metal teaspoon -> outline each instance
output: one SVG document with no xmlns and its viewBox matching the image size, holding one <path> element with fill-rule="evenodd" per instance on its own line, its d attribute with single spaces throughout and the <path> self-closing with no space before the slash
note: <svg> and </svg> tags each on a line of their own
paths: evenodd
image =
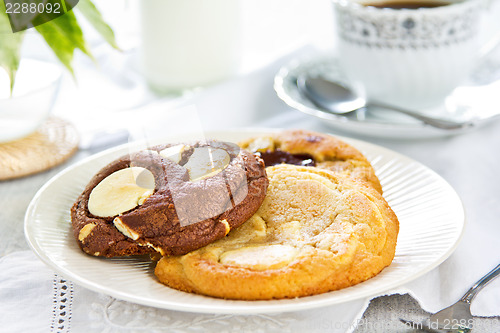
<svg viewBox="0 0 500 333">
<path fill-rule="evenodd" d="M 342 85 L 320 77 L 315 77 L 299 76 L 297 79 L 297 85 L 300 92 L 313 103 L 328 112 L 338 115 L 349 113 L 367 106 L 368 102 L 362 97 L 358 95 L 353 91 Z M 456 121 L 427 116 L 414 111 L 399 108 L 394 106 L 386 105 L 377 101 L 378 102 L 370 102 L 369 105 L 388 109 L 408 115 L 421 121 L 424 123 L 437 128 L 448 130 L 452 130 L 468 128 L 472 127 L 476 124 L 474 120 Z"/>
</svg>

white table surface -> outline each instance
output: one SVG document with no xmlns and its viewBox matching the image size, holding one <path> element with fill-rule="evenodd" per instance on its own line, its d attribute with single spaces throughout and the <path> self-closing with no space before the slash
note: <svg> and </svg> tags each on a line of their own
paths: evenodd
<svg viewBox="0 0 500 333">
<path fill-rule="evenodd" d="M 96 71 L 87 60 L 78 58 L 78 86 L 67 76 L 54 113 L 73 122 L 82 134 L 82 139 L 88 139 L 91 133 L 126 128 L 131 132 L 133 139 L 153 138 L 169 131 L 207 130 L 249 127 L 300 128 L 342 135 L 351 135 L 333 130 L 317 120 L 291 109 L 277 98 L 272 88 L 274 74 L 287 60 L 278 60 L 265 68 L 212 87 L 182 99 L 160 99 L 149 94 L 140 81 L 134 81 L 138 74 L 132 70 L 120 72 L 117 68 L 134 64 L 134 58 L 103 50 L 97 57 L 99 61 L 111 65 Z M 483 274 L 500 262 L 500 179 L 498 170 L 500 165 L 500 122 L 496 121 L 480 129 L 456 136 L 416 141 L 387 139 L 353 136 L 394 150 L 410 157 L 434 170 L 453 186 L 463 201 L 468 221 L 462 241 L 454 253 L 441 265 L 408 286 L 419 291 L 418 297 L 427 311 L 434 311 L 455 301 Z M 81 150 L 65 164 L 43 173 L 16 180 L 0 182 L 0 256 L 6 260 L 13 254 L 29 255 L 23 232 L 24 213 L 33 195 L 47 180 L 69 165 L 93 153 L 88 150 Z M 392 295 L 390 299 L 380 298 L 368 311 L 367 318 L 394 324 L 379 332 L 411 332 L 394 323 L 394 309 L 387 313 L 387 307 L 397 307 L 400 312 L 410 314 L 416 309 L 410 298 L 402 300 Z M 313 324 L 316 332 L 333 332 L 332 322 L 316 322 L 313 312 L 296 316 L 285 316 L 283 323 L 294 322 L 295 330 L 284 326 L 269 326 L 267 320 L 255 325 L 262 331 L 297 331 L 297 327 L 305 328 Z M 478 296 L 473 305 L 473 313 L 477 315 L 500 316 L 500 280 L 492 283 Z M 500 332 L 500 320 L 483 322 L 475 332 Z M 134 305 L 107 299 L 104 295 L 95 295 L 109 306 L 122 307 L 132 312 Z M 135 82 L 127 95 L 123 95 L 123 87 L 112 84 L 125 79 Z M 187 323 L 176 331 L 182 332 L 197 331 Z M 147 102 L 145 107 L 125 111 L 125 108 Z M 0 305 L 5 296 L 0 285 Z M 361 326 L 358 332 L 374 332 Z M 75 325 L 73 332 L 79 332 L 82 326 Z M 129 331 L 114 327 L 108 331 Z M 53 292 L 52 286 L 46 286 L 48 294 Z M 23 331 L 23 323 L 19 322 L 19 332 Z M 89 314 L 89 322 L 96 319 Z M 40 332 L 52 330 L 40 328 Z"/>
<path fill-rule="evenodd" d="M 419 291 L 420 300 L 427 304 L 426 310 L 435 311 L 459 298 L 466 288 L 500 261 L 500 243 L 498 239 L 500 204 L 498 168 L 500 164 L 500 122 L 496 121 L 478 130 L 456 136 L 418 141 L 374 139 L 369 137 L 358 138 L 387 147 L 410 157 L 433 169 L 451 184 L 462 198 L 466 211 L 468 221 L 462 242 L 448 260 L 422 278 L 416 280 L 410 287 Z M 94 130 L 104 130 L 109 127 L 114 128 L 127 127 L 135 139 L 152 138 L 176 131 L 210 130 L 214 129 L 248 127 L 301 128 L 342 135 L 350 134 L 335 132 L 317 120 L 291 109 L 277 98 L 272 88 L 274 74 L 284 60 L 280 60 L 265 69 L 209 88 L 188 98 L 177 100 L 160 100 L 131 111 L 89 111 L 84 114 L 62 113 L 63 108 L 59 105 L 58 114 L 72 120 L 86 137 L 86 130 L 94 125 Z M 23 218 L 25 210 L 32 197 L 41 185 L 60 170 L 94 152 L 82 149 L 70 161 L 52 170 L 29 177 L 0 183 L 0 255 L 8 259 L 10 255 L 28 249 L 23 233 Z M 473 304 L 473 313 L 480 315 L 500 315 L 500 284 L 499 280 L 489 285 Z M 316 321 L 310 311 L 297 316 L 292 314 L 270 320 L 285 320 L 293 318 L 295 327 L 306 327 Z M 386 331 L 400 332 L 405 330 L 388 315 L 383 317 L 385 307 L 383 302 L 378 305 L 377 323 L 386 319 L 391 325 Z M 96 295 L 96 299 L 101 296 L 108 306 L 127 307 L 126 302 L 109 300 L 104 296 Z M 411 300 L 400 303 L 395 299 L 396 304 L 410 315 L 413 311 Z M 323 324 L 314 326 L 316 332 L 327 332 L 334 325 L 323 320 Z M 263 331 L 274 331 L 265 320 L 259 324 Z M 496 329 L 500 329 L 500 321 L 486 323 Z M 485 308 L 482 304 L 498 304 L 496 308 Z M 51 295 L 53 286 L 47 286 L 45 291 Z M 418 283 L 432 283 L 423 287 Z M 191 331 L 187 323 L 184 331 Z M 354 309 L 360 304 L 353 304 Z"/>
</svg>

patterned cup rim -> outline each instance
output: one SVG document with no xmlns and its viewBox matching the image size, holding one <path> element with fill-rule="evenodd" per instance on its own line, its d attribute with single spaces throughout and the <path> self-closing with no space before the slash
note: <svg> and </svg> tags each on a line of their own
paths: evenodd
<svg viewBox="0 0 500 333">
<path fill-rule="evenodd" d="M 397 14 L 397 13 L 412 14 L 424 13 L 427 14 L 433 13 L 440 14 L 444 12 L 448 12 L 451 10 L 462 10 L 464 6 L 467 8 L 471 6 L 479 5 L 485 1 L 483 0 L 441 0 L 444 2 L 451 2 L 445 6 L 431 7 L 424 7 L 416 9 L 405 8 L 401 9 L 383 8 L 363 5 L 363 1 L 351 0 L 332 0 L 332 3 L 336 6 L 348 9 L 362 11 L 366 13 Z M 384 0 L 375 0 L 373 1 L 365 0 L 365 2 L 373 2 L 377 1 L 384 2 Z"/>
</svg>

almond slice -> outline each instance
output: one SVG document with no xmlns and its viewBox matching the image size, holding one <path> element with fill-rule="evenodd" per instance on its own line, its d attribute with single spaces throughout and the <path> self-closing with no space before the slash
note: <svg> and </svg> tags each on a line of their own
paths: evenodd
<svg viewBox="0 0 500 333">
<path fill-rule="evenodd" d="M 196 181 L 213 176 L 222 171 L 226 167 L 227 167 L 230 161 L 230 156 L 224 149 L 208 147 L 198 147 L 200 148 L 195 148 L 187 163 L 183 166 L 188 170 L 191 181 Z"/>
<path fill-rule="evenodd" d="M 116 171 L 105 178 L 94 188 L 90 194 L 88 204 L 88 208 L 91 214 L 100 217 L 110 217 L 115 216 L 132 209 L 143 204 L 146 199 L 154 192 L 155 182 L 153 174 L 148 170 L 141 167 L 132 167 Z"/>
</svg>

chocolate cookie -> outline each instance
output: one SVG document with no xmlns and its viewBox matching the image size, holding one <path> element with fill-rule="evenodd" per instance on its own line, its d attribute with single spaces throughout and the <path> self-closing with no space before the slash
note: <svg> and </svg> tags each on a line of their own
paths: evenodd
<svg viewBox="0 0 500 333">
<path fill-rule="evenodd" d="M 283 163 L 307 166 L 314 166 L 318 168 L 325 169 L 361 180 L 366 182 L 382 194 L 382 188 L 373 168 L 367 159 L 355 148 L 341 140 L 332 136 L 315 132 L 300 130 L 289 130 L 271 135 L 252 138 L 240 143 L 240 146 L 253 152 L 263 158 L 266 166 L 270 166 Z"/>
<path fill-rule="evenodd" d="M 91 255 L 110 257 L 145 254 L 158 252 L 162 255 L 180 255 L 199 248 L 225 236 L 231 229 L 239 226 L 253 215 L 264 199 L 268 183 L 263 161 L 249 152 L 229 143 L 210 141 L 187 144 L 166 144 L 121 157 L 100 170 L 91 180 L 71 209 L 71 215 L 74 235 L 83 251 Z"/>
</svg>

